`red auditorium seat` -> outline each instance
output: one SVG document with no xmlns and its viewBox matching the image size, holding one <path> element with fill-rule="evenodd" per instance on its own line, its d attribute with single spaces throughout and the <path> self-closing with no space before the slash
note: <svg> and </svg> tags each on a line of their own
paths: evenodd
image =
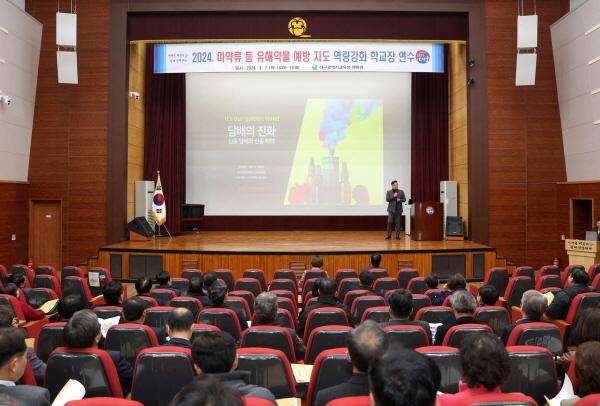
<svg viewBox="0 0 600 406">
<path fill-rule="evenodd" d="M 347 292 L 356 289 L 360 287 L 360 280 L 357 278 L 344 278 L 339 284 L 337 288 L 336 296 L 342 303 Z"/>
<path fill-rule="evenodd" d="M 426 289 L 425 278 L 423 277 L 413 277 L 408 283 L 407 290 L 414 294 L 424 294 L 424 293 Z"/>
<path fill-rule="evenodd" d="M 9 276 L 10 275 L 6 267 L 6 266 L 0 264 L 0 281 L 2 281 L 6 280 Z"/>
<path fill-rule="evenodd" d="M 323 326 L 338 325 L 349 326 L 348 316 L 344 310 L 336 307 L 324 307 L 311 310 L 307 317 L 303 337 L 310 337 L 311 332 L 318 327 Z"/>
<path fill-rule="evenodd" d="M 35 352 L 42 361 L 46 363 L 53 350 L 64 345 L 63 332 L 66 322 L 56 322 L 54 323 L 49 323 L 43 326 L 40 332 L 38 339 L 34 341 Z"/>
<path fill-rule="evenodd" d="M 600 273 L 598 273 L 594 278 L 590 286 L 595 292 L 600 292 Z"/>
<path fill-rule="evenodd" d="M 517 325 L 512 331 L 507 342 L 507 346 L 515 346 L 519 345 L 532 346 L 538 346 L 548 349 L 555 357 L 563 354 L 563 344 L 562 342 L 559 328 L 552 323 L 538 322 L 536 323 L 528 323 Z"/>
<path fill-rule="evenodd" d="M 188 292 L 189 288 L 189 279 L 185 278 L 172 277 L 170 281 L 171 282 L 171 286 L 179 290 L 181 296 L 186 296 Z"/>
<path fill-rule="evenodd" d="M 377 279 L 385 277 L 389 277 L 388 271 L 386 269 L 382 268 L 371 268 L 370 270 L 369 268 L 369 272 L 373 281 L 377 280 Z"/>
<path fill-rule="evenodd" d="M 191 342 L 193 342 L 196 337 L 204 332 L 209 331 L 221 331 L 218 327 L 213 325 L 207 324 L 201 324 L 197 323 L 192 325 L 192 337 Z"/>
<path fill-rule="evenodd" d="M 348 292 L 347 293 L 344 299 L 343 303 L 346 307 L 347 308 L 351 308 L 355 299 L 359 297 L 360 297 L 372 294 L 370 291 L 362 289 L 356 289 Z"/>
<path fill-rule="evenodd" d="M 540 404 L 545 404 L 544 395 L 551 399 L 558 393 L 558 385 L 555 362 L 551 352 L 547 349 L 535 346 L 508 346 L 506 349 L 509 355 L 510 365 L 510 374 L 507 381 L 502 386 L 502 391 L 506 393 L 515 392 L 522 393 L 533 398 Z"/>
<path fill-rule="evenodd" d="M 228 333 L 237 341 L 238 341 L 241 335 L 241 331 L 240 322 L 235 311 L 225 308 L 205 308 L 200 313 L 198 319 L 201 324 L 210 324 L 218 327 L 219 329 Z"/>
<path fill-rule="evenodd" d="M 509 278 L 508 269 L 501 267 L 491 267 L 486 273 L 483 284 L 486 285 L 491 285 L 495 287 L 499 295 L 506 290 L 508 284 Z"/>
<path fill-rule="evenodd" d="M 111 318 L 124 315 L 123 314 L 123 308 L 119 306 L 100 306 L 93 309 L 94 313 L 99 317 L 97 318 L 104 319 Z"/>
<path fill-rule="evenodd" d="M 64 279 L 69 276 L 84 277 L 84 275 L 82 271 L 79 267 L 75 266 L 65 266 L 67 267 L 63 267 L 61 274 L 61 284 Z"/>
<path fill-rule="evenodd" d="M 514 306 L 519 307 L 521 306 L 521 301 L 523 294 L 525 291 L 534 289 L 534 281 L 530 278 L 526 276 L 517 276 L 509 279 L 507 287 L 504 293 L 503 298 L 509 310 Z"/>
<path fill-rule="evenodd" d="M 445 323 L 450 322 L 455 320 L 455 317 L 453 311 L 450 307 L 442 306 L 430 306 L 419 309 L 415 316 L 415 320 L 422 320 L 426 321 L 430 323 Z"/>
<path fill-rule="evenodd" d="M 575 405 L 576 406 L 598 406 L 600 403 L 600 394 L 591 394 L 580 399 Z"/>
<path fill-rule="evenodd" d="M 84 278 L 75 276 L 68 276 L 63 279 L 62 283 L 62 287 L 63 297 L 72 294 L 77 294 L 83 298 L 84 302 L 89 303 L 92 299 L 92 295 L 88 285 Z"/>
<path fill-rule="evenodd" d="M 0 294 L 0 305 L 3 305 L 11 307 L 15 316 L 21 321 L 25 321 L 26 319 L 21 307 L 19 300 L 15 297 L 11 295 L 5 294 Z"/>
<path fill-rule="evenodd" d="M 469 398 L 454 402 L 454 406 L 505 406 L 509 405 L 522 406 L 538 406 L 538 403 L 532 398 L 520 393 L 496 393 L 492 394 L 488 394 L 473 396 Z"/>
<path fill-rule="evenodd" d="M 234 290 L 243 290 L 252 292 L 255 296 L 255 297 L 259 295 L 263 290 L 260 283 L 257 279 L 251 278 L 244 278 L 237 279 L 234 286 Z"/>
<path fill-rule="evenodd" d="M 142 350 L 137 357 L 134 370 L 131 394 L 131 398 L 145 405 L 168 405 L 176 394 L 185 386 L 193 381 L 195 374 L 190 349 L 170 346 L 162 346 Z"/>
<path fill-rule="evenodd" d="M 308 280 L 312 279 L 327 278 L 328 276 L 327 272 L 323 270 L 307 270 L 304 276 L 304 284 L 302 287 L 303 293 L 306 289 L 306 286 L 305 286 Z"/>
<path fill-rule="evenodd" d="M 490 326 L 483 324 L 471 323 L 469 324 L 463 324 L 452 326 L 446 333 L 444 337 L 442 345 L 451 347 L 460 348 L 462 341 L 469 335 L 487 331 L 493 334 L 493 331 Z"/>
<path fill-rule="evenodd" d="M 139 295 L 138 297 L 143 300 L 146 301 L 151 304 L 152 308 L 153 307 L 159 306 L 158 301 L 154 298 L 150 296 Z"/>
<path fill-rule="evenodd" d="M 9 273 L 12 274 L 22 274 L 26 277 L 28 285 L 29 288 L 33 282 L 34 274 L 33 270 L 26 265 L 22 264 L 13 264 L 10 269 Z"/>
<path fill-rule="evenodd" d="M 182 278 L 188 279 L 189 280 L 194 277 L 202 276 L 202 272 L 200 270 L 196 269 L 184 269 L 181 274 Z"/>
<path fill-rule="evenodd" d="M 214 269 L 213 271 L 217 276 L 217 277 L 225 282 L 229 291 L 234 290 L 235 279 L 233 273 L 230 269 Z"/>
<path fill-rule="evenodd" d="M 352 397 L 346 397 L 333 400 L 327 403 L 326 406 L 344 406 L 348 405 L 357 406 L 370 406 L 370 396 L 354 396 Z"/>
<path fill-rule="evenodd" d="M 297 286 L 295 282 L 289 279 L 281 278 L 279 279 L 273 279 L 269 287 L 269 291 L 287 291 L 296 297 L 298 296 L 297 290 Z"/>
<path fill-rule="evenodd" d="M 432 302 L 437 296 L 438 298 L 443 291 L 443 289 L 427 289 L 424 294 L 428 296 Z"/>
<path fill-rule="evenodd" d="M 62 298 L 62 292 L 60 284 L 59 279 L 54 276 L 45 274 L 34 276 L 34 280 L 32 286 L 34 288 L 45 288 L 53 290 L 57 294 L 58 298 Z"/>
<path fill-rule="evenodd" d="M 342 280 L 348 278 L 358 278 L 358 274 L 356 270 L 355 269 L 347 268 L 341 268 L 336 270 L 335 275 L 335 280 L 338 285 L 339 285 Z"/>
<path fill-rule="evenodd" d="M 327 350 L 337 348 L 346 348 L 347 344 L 347 338 L 352 329 L 348 326 L 322 326 L 313 330 L 312 332 L 306 341 L 306 349 L 304 361 L 305 364 L 313 364 L 320 353 Z"/>
<path fill-rule="evenodd" d="M 583 311 L 588 308 L 600 305 L 600 293 L 596 292 L 587 292 L 576 295 L 573 299 L 570 305 L 565 319 L 566 325 L 560 321 L 555 321 L 561 331 L 561 336 L 565 341 L 566 334 L 569 327 L 574 326 L 576 321 Z"/>
<path fill-rule="evenodd" d="M 236 290 L 228 292 L 228 297 L 236 297 L 241 298 L 245 300 L 250 312 L 250 314 L 253 314 L 256 297 L 252 292 L 245 290 Z"/>
<path fill-rule="evenodd" d="M 33 370 L 33 369 L 29 361 L 27 361 L 24 371 L 23 375 L 19 381 L 20 384 L 27 385 L 38 386 Z"/>
<path fill-rule="evenodd" d="M 562 287 L 562 281 L 560 276 L 554 275 L 545 275 L 540 277 L 536 280 L 535 287 L 536 290 L 540 291 L 545 288 L 554 287 L 561 289 Z"/>
<path fill-rule="evenodd" d="M 134 367 L 138 353 L 146 348 L 154 347 L 160 345 L 155 333 L 150 326 L 130 323 L 124 323 L 111 326 L 107 333 L 104 345 L 104 349 L 120 352 Z"/>
<path fill-rule="evenodd" d="M 592 264 L 588 269 L 588 274 L 590 278 L 590 280 L 594 280 L 597 275 L 600 274 L 600 263 L 594 263 L 596 264 Z"/>
<path fill-rule="evenodd" d="M 297 284 L 296 272 L 288 269 L 278 269 L 277 271 L 276 269 L 273 275 L 273 279 L 288 279 L 293 281 L 296 285 L 296 291 L 298 287 Z"/>
<path fill-rule="evenodd" d="M 54 399 L 69 379 L 78 380 L 86 388 L 86 397 L 101 397 L 99 396 L 122 398 L 124 397 L 116 368 L 109 354 L 102 350 L 60 347 L 54 350 L 48 360 L 46 369 L 45 386 L 50 392 L 52 400 Z"/>
<path fill-rule="evenodd" d="M 533 280 L 535 280 L 535 271 L 536 271 L 533 267 L 529 266 L 523 266 L 516 268 L 514 275 L 513 274 L 514 277 L 519 276 L 525 276 L 529 277 Z"/>
<path fill-rule="evenodd" d="M 60 280 L 60 276 L 56 270 L 54 266 L 48 265 L 40 265 L 35 268 L 34 273 L 34 277 L 38 275 L 49 275 L 53 276 L 58 280 Z"/>
<path fill-rule="evenodd" d="M 108 269 L 101 267 L 93 267 L 89 269 L 87 276 L 88 278 L 88 285 L 90 289 L 92 296 L 97 296 L 102 295 L 103 288 L 108 282 L 112 281 L 112 277 L 110 272 Z M 96 287 L 89 285 L 89 279 L 90 273 L 94 273 L 94 272 L 98 273 L 99 280 L 100 282 L 100 286 Z"/>
<path fill-rule="evenodd" d="M 168 306 L 171 300 L 176 297 L 176 293 L 173 290 L 169 289 L 158 288 L 154 288 L 150 290 L 149 295 L 155 299 L 158 302 L 159 306 Z"/>
<path fill-rule="evenodd" d="M 404 268 L 399 270 L 397 277 L 397 279 L 399 283 L 399 288 L 407 289 L 409 281 L 413 278 L 418 277 L 420 276 L 418 271 L 416 269 L 412 268 Z"/>
<path fill-rule="evenodd" d="M 462 368 L 459 349 L 445 346 L 430 346 L 417 348 L 416 351 L 425 355 L 433 360 L 439 368 L 441 373 L 441 382 L 439 391 L 445 393 L 458 393 L 458 384 L 462 377 Z"/>
<path fill-rule="evenodd" d="M 354 320 L 361 320 L 362 316 L 366 309 L 374 307 L 386 306 L 386 301 L 380 296 L 371 295 L 367 295 L 356 298 L 353 303 L 350 312 L 354 318 Z"/>
<path fill-rule="evenodd" d="M 59 299 L 55 291 L 47 288 L 32 288 L 24 291 L 28 303 L 29 303 L 35 308 L 40 307 L 38 306 L 50 300 Z"/>
<path fill-rule="evenodd" d="M 173 298 L 170 302 L 170 306 L 177 308 L 182 307 L 180 308 L 185 308 L 191 311 L 194 316 L 194 320 L 196 320 L 200 312 L 203 308 L 202 302 L 198 299 L 193 297 L 183 296 Z"/>
<path fill-rule="evenodd" d="M 384 277 L 378 279 L 373 282 L 372 287 L 373 292 L 379 295 L 384 296 L 388 292 L 399 289 L 399 284 L 397 278 L 388 277 Z"/>
<path fill-rule="evenodd" d="M 394 325 L 383 327 L 386 333 L 390 342 L 394 344 L 400 344 L 406 348 L 413 349 L 421 347 L 425 347 L 430 345 L 429 338 L 427 333 L 422 326 L 412 325 Z"/>
<path fill-rule="evenodd" d="M 65 406 L 143 406 L 143 404 L 139 402 L 133 400 L 112 398 L 104 397 L 97 397 L 93 398 L 72 401 L 65 403 Z"/>
<path fill-rule="evenodd" d="M 537 278 L 538 278 L 545 275 L 554 275 L 561 276 L 561 272 L 559 267 L 552 265 L 546 265 L 541 267 L 537 276 Z"/>
<path fill-rule="evenodd" d="M 297 307 L 297 295 L 294 295 L 293 291 L 285 290 L 272 290 L 269 292 L 280 298 L 285 298 L 289 300 L 294 304 L 295 308 Z"/>
<path fill-rule="evenodd" d="M 501 306 L 484 306 L 476 308 L 473 318 L 474 317 L 477 323 L 485 324 L 490 326 L 496 334 L 500 335 L 505 326 L 511 323 L 510 314 L 506 308 Z"/>
<path fill-rule="evenodd" d="M 347 348 L 337 348 L 324 351 L 319 354 L 316 359 L 312 370 L 307 392 L 306 400 L 307 406 L 313 405 L 316 398 L 317 393 L 322 390 L 346 382 L 352 375 L 352 365 L 347 358 Z"/>
<path fill-rule="evenodd" d="M 580 269 L 586 272 L 585 268 L 583 265 L 573 264 L 574 265 L 570 265 L 566 266 L 561 274 L 562 286 L 565 286 L 568 278 L 573 270 L 576 269 Z"/>
<path fill-rule="evenodd" d="M 295 397 L 297 397 L 296 386 L 296 382 L 289 362 L 285 354 L 280 351 L 266 348 L 239 348 L 237 352 L 238 354 L 238 365 L 237 370 L 250 372 L 250 376 L 249 383 L 264 387 L 270 390 L 277 399 Z"/>
<path fill-rule="evenodd" d="M 284 308 L 278 308 L 277 313 L 277 319 L 279 323 L 282 327 L 286 327 L 294 329 L 297 329 L 297 326 L 298 322 L 297 317 L 288 310 Z"/>
<path fill-rule="evenodd" d="M 259 347 L 268 348 L 278 350 L 284 353 L 290 363 L 296 363 L 296 357 L 293 340 L 291 334 L 286 328 L 275 326 L 253 326 L 243 332 L 240 341 L 240 348 Z"/>
<path fill-rule="evenodd" d="M 290 312 L 294 320 L 297 320 L 297 309 L 296 305 L 292 300 L 287 297 L 277 297 L 277 300 L 278 308 L 284 309 Z"/>
<path fill-rule="evenodd" d="M 311 278 L 305 280 L 302 289 L 302 300 L 305 304 L 308 299 L 308 295 L 312 294 L 312 290 L 314 285 L 319 278 Z"/>
<path fill-rule="evenodd" d="M 144 313 L 145 315 L 144 324 L 151 327 L 159 328 L 164 329 L 167 323 L 169 315 L 176 308 L 169 306 L 157 306 L 145 309 Z"/>
<path fill-rule="evenodd" d="M 251 278 L 259 281 L 262 291 L 267 291 L 268 285 L 267 287 L 266 277 L 264 271 L 260 269 L 246 269 L 243 273 L 243 278 Z"/>
<path fill-rule="evenodd" d="M 237 312 L 241 312 L 246 318 L 246 320 L 251 320 L 253 315 L 249 305 L 245 298 L 236 296 L 227 296 L 223 303 L 234 308 Z"/>
<path fill-rule="evenodd" d="M 376 307 L 372 307 L 365 310 L 360 321 L 361 324 L 366 320 L 372 320 L 378 323 L 383 323 L 389 321 L 390 317 L 389 310 L 389 306 L 378 306 Z"/>
<path fill-rule="evenodd" d="M 243 404 L 246 406 L 273 406 L 272 402 L 266 399 L 253 397 L 242 397 Z"/>
<path fill-rule="evenodd" d="M 414 318 L 419 309 L 423 308 L 424 307 L 428 307 L 432 305 L 430 298 L 426 295 L 422 294 L 413 294 L 413 309 L 412 313 L 410 317 L 411 320 L 414 320 Z"/>
</svg>

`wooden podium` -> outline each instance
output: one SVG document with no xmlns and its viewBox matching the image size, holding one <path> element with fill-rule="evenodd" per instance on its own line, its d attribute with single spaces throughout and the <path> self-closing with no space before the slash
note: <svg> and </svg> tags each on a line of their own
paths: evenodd
<svg viewBox="0 0 600 406">
<path fill-rule="evenodd" d="M 588 269 L 593 263 L 600 263 L 600 242 L 596 241 L 569 239 L 565 241 L 565 248 L 569 257 L 569 265 L 581 265 Z"/>
<path fill-rule="evenodd" d="M 443 204 L 439 202 L 417 202 L 413 204 L 411 214 L 411 223 L 412 228 L 411 233 L 411 239 L 418 241 L 439 241 L 443 240 Z"/>
</svg>

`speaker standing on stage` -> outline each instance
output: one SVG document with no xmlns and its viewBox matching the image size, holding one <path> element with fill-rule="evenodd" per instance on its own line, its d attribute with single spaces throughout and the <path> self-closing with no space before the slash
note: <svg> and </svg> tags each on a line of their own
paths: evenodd
<svg viewBox="0 0 600 406">
<path fill-rule="evenodd" d="M 391 182 L 392 189 L 387 191 L 386 196 L 386 200 L 388 203 L 388 208 L 387 233 L 386 240 L 391 238 L 392 227 L 395 222 L 396 239 L 400 239 L 400 229 L 401 225 L 400 223 L 402 212 L 402 203 L 406 201 L 406 199 L 403 191 L 398 188 L 398 182 L 395 180 Z"/>
</svg>

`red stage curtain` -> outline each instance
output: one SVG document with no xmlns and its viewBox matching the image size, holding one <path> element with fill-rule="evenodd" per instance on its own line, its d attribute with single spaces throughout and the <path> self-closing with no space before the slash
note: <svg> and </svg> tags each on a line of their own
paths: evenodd
<svg viewBox="0 0 600 406">
<path fill-rule="evenodd" d="M 182 231 L 182 205 L 185 201 L 186 115 L 185 74 L 153 74 L 153 46 L 148 44 L 146 70 L 145 106 L 144 179 L 155 181 L 159 170 L 167 208 L 167 227 L 171 233 L 178 233 Z"/>
<path fill-rule="evenodd" d="M 449 128 L 448 95 L 448 76 L 446 67 L 445 73 L 412 73 L 412 80 L 411 161 L 411 196 L 414 201 L 439 201 L 439 181 L 448 180 L 449 172 L 448 146 Z"/>
</svg>

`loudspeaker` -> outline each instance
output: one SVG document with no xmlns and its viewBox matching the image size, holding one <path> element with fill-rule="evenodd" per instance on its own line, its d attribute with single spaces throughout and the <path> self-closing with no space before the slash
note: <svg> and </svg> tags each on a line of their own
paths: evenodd
<svg viewBox="0 0 600 406">
<path fill-rule="evenodd" d="M 446 219 L 446 236 L 463 236 L 464 232 L 463 221 L 461 216 L 447 216 Z"/>
<path fill-rule="evenodd" d="M 528 86 L 535 85 L 536 76 L 537 54 L 533 53 L 518 53 L 517 56 L 515 83 L 516 86 Z"/>
<path fill-rule="evenodd" d="M 127 224 L 127 229 L 130 231 L 145 237 L 149 237 L 154 236 L 154 231 L 148 222 L 144 217 L 137 217 Z"/>
</svg>

